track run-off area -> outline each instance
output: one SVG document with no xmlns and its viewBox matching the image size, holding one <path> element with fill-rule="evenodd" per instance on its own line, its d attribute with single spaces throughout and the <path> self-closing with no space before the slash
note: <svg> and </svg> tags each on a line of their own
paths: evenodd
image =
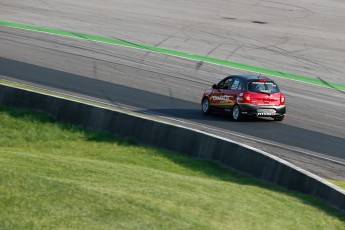
<svg viewBox="0 0 345 230">
<path fill-rule="evenodd" d="M 322 177 L 345 181 L 345 85 L 344 70 L 345 32 L 340 28 L 345 22 L 345 3 L 338 1 L 294 1 L 287 4 L 282 1 L 249 1 L 243 2 L 205 1 L 174 2 L 156 1 L 82 1 L 15 1 L 0 2 L 0 79 L 98 101 L 137 112 L 147 114 L 229 138 L 269 152 Z M 275 122 L 270 119 L 255 119 L 239 123 L 231 121 L 227 115 L 202 116 L 200 109 L 200 103 L 202 92 L 228 74 L 261 74 L 269 76 L 276 81 L 287 96 L 287 116 L 283 122 Z"/>
</svg>

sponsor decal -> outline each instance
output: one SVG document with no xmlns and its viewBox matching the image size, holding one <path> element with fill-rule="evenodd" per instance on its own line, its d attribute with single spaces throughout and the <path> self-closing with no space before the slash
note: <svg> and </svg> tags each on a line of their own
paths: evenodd
<svg viewBox="0 0 345 230">
<path fill-rule="evenodd" d="M 276 85 L 276 84 L 272 82 L 263 82 L 265 83 L 261 82 L 251 82 L 251 84 L 257 84 L 266 85 L 264 84 L 269 85 L 277 86 Z"/>
<path fill-rule="evenodd" d="M 257 116 L 274 116 L 276 113 L 277 112 L 273 109 L 258 109 L 257 112 Z"/>
<path fill-rule="evenodd" d="M 227 95 L 223 95 L 219 96 L 212 96 L 212 100 L 216 101 L 225 102 L 230 102 L 231 96 Z"/>
<path fill-rule="evenodd" d="M 276 114 L 274 113 L 257 113 L 257 116 L 273 116 Z"/>
</svg>

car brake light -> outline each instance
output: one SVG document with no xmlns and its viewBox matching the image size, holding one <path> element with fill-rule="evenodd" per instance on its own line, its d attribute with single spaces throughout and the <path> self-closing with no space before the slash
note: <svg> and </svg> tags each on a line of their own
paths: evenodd
<svg viewBox="0 0 345 230">
<path fill-rule="evenodd" d="M 244 101 L 245 102 L 250 102 L 251 101 L 250 94 L 246 93 L 243 95 Z"/>
<path fill-rule="evenodd" d="M 266 82 L 268 80 L 264 79 L 259 79 L 259 82 Z"/>
<path fill-rule="evenodd" d="M 280 97 L 280 102 L 281 104 L 285 104 L 285 97 L 282 93 Z"/>
</svg>

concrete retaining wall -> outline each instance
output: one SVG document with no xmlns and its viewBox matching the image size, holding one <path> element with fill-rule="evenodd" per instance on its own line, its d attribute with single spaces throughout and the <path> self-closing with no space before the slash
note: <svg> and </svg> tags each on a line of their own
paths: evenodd
<svg viewBox="0 0 345 230">
<path fill-rule="evenodd" d="M 44 112 L 54 117 L 57 121 L 76 124 L 90 129 L 104 132 L 108 132 L 119 136 L 136 139 L 141 143 L 183 153 L 192 156 L 209 160 L 215 161 L 248 175 L 280 186 L 288 189 L 300 192 L 320 198 L 324 200 L 331 205 L 345 212 L 345 192 L 337 187 L 318 177 L 295 166 L 287 162 L 262 151 L 212 135 L 198 131 L 174 125 L 155 121 L 142 117 L 123 113 L 68 100 L 12 87 L 0 85 L 0 105 L 12 107 L 28 108 Z"/>
</svg>

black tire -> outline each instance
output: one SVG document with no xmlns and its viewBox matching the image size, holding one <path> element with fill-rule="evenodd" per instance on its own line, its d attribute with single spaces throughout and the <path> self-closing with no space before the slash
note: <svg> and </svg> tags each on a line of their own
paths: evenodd
<svg viewBox="0 0 345 230">
<path fill-rule="evenodd" d="M 285 116 L 275 116 L 272 118 L 276 121 L 283 121 L 283 120 Z"/>
<path fill-rule="evenodd" d="M 239 121 L 243 120 L 244 117 L 241 112 L 241 109 L 237 103 L 236 105 L 233 106 L 235 107 L 233 107 L 231 112 L 232 118 L 234 121 Z"/>
<path fill-rule="evenodd" d="M 212 110 L 210 104 L 209 99 L 205 97 L 202 101 L 201 105 L 202 113 L 206 115 L 211 114 Z"/>
</svg>

